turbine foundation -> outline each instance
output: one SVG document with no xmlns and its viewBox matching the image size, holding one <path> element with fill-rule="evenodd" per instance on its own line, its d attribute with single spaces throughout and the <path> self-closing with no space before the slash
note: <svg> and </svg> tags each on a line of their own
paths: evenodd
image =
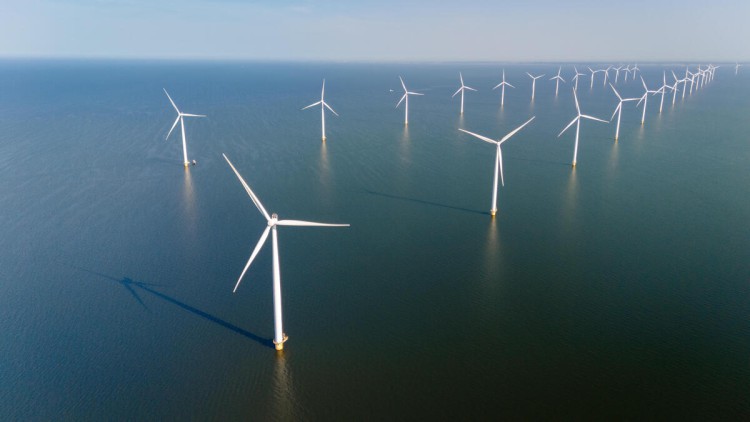
<svg viewBox="0 0 750 422">
<path fill-rule="evenodd" d="M 288 337 L 285 333 L 282 340 L 278 342 L 275 340 L 273 340 L 273 342 L 275 346 L 275 350 L 278 351 L 283 351 L 283 345 L 288 339 Z"/>
<path fill-rule="evenodd" d="M 496 211 L 498 210 L 494 209 L 490 211 L 491 216 L 494 217 L 495 217 L 496 213 Z"/>
</svg>

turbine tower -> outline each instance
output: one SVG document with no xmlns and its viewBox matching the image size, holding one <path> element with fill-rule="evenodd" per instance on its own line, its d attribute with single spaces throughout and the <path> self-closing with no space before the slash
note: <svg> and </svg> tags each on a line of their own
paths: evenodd
<svg viewBox="0 0 750 422">
<path fill-rule="evenodd" d="M 453 94 L 452 98 L 456 96 L 460 91 L 461 95 L 461 99 L 460 114 L 464 114 L 464 94 L 465 90 L 476 91 L 478 91 L 476 89 L 466 86 L 465 85 L 462 76 L 461 72 L 459 72 L 461 87 Z"/>
<path fill-rule="evenodd" d="M 325 109 L 328 108 L 334 115 L 339 116 L 324 100 L 325 84 L 325 79 L 323 79 L 323 82 L 321 94 L 321 100 L 315 103 L 309 105 L 301 109 L 303 110 L 319 105 L 321 106 L 321 120 L 322 124 L 321 127 L 322 141 L 326 141 L 325 124 Z"/>
<path fill-rule="evenodd" d="M 617 123 L 616 128 L 615 141 L 617 141 L 619 137 L 620 119 L 621 121 L 622 106 L 624 102 L 633 101 L 637 101 L 637 98 L 629 98 L 623 99 L 611 83 L 610 84 L 611 88 L 619 100 L 619 102 L 610 120 L 610 123 L 617 113 Z"/>
<path fill-rule="evenodd" d="M 532 77 L 532 90 L 531 99 L 533 102 L 535 95 L 535 84 L 536 80 L 546 75 L 543 74 L 538 76 L 534 76 L 528 72 L 525 73 L 528 75 L 531 79 Z"/>
<path fill-rule="evenodd" d="M 496 144 L 496 156 L 495 160 L 492 199 L 492 207 L 490 213 L 493 218 L 496 214 L 497 210 L 496 200 L 497 202 L 498 176 L 498 172 L 499 172 L 501 184 L 504 186 L 502 163 L 501 145 L 533 120 L 534 120 L 535 116 L 533 117 L 498 141 L 461 129 L 459 130 L 491 144 Z"/>
<path fill-rule="evenodd" d="M 235 293 L 243 277 L 268 237 L 269 232 L 272 232 L 273 270 L 274 327 L 274 338 L 273 342 L 277 351 L 283 350 L 283 344 L 289 339 L 283 330 L 280 269 L 277 234 L 277 226 L 333 227 L 348 227 L 350 224 L 332 224 L 293 220 L 279 220 L 276 213 L 269 215 L 257 197 L 224 153 L 222 154 L 257 208 L 267 221 L 267 225 L 240 276 L 233 291 Z"/>
<path fill-rule="evenodd" d="M 562 67 L 559 67 L 557 75 L 551 78 L 550 79 L 550 80 L 554 80 L 556 81 L 556 85 L 555 96 L 559 95 L 558 94 L 559 84 L 561 80 L 564 84 L 565 82 L 565 80 L 560 76 L 561 68 Z"/>
<path fill-rule="evenodd" d="M 163 88 L 164 91 L 173 107 L 178 113 L 177 117 L 164 140 L 168 139 L 179 121 L 181 128 L 182 139 L 183 155 L 183 159 L 185 168 L 187 168 L 190 164 L 187 156 L 186 139 L 184 123 L 184 117 L 207 117 L 204 115 L 198 115 L 194 114 L 182 113 L 177 107 L 174 102 L 169 95 L 167 91 Z"/>
<path fill-rule="evenodd" d="M 558 138 L 569 128 L 574 124 L 576 124 L 576 133 L 573 159 L 572 166 L 575 167 L 576 165 L 578 144 L 580 128 L 580 122 L 582 118 L 608 123 L 607 121 L 591 116 L 582 114 L 579 105 L 577 97 L 576 91 L 577 90 L 573 89 L 574 98 L 577 111 L 577 116 L 558 134 Z"/>
<path fill-rule="evenodd" d="M 408 125 L 408 96 L 411 95 L 416 95 L 420 96 L 425 94 L 423 94 L 414 92 L 410 92 L 408 91 L 402 78 L 399 76 L 400 81 L 402 86 L 404 90 L 404 94 L 399 101 L 396 106 L 397 109 L 401 103 L 405 101 L 405 125 Z"/>
<path fill-rule="evenodd" d="M 497 85 L 493 88 L 493 90 L 499 87 L 501 87 L 501 108 L 504 104 L 504 95 L 505 87 L 506 85 L 512 87 L 510 88 L 515 88 L 514 86 L 510 84 L 505 81 L 505 73 L 503 68 L 502 77 L 502 82 Z"/>
</svg>

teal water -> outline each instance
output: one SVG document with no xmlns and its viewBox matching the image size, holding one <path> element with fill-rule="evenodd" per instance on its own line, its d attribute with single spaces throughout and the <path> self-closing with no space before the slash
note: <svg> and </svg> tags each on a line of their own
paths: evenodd
<svg viewBox="0 0 750 422">
<path fill-rule="evenodd" d="M 649 98 L 645 126 L 633 102 L 625 105 L 618 143 L 613 142 L 614 124 L 583 122 L 576 170 L 571 169 L 574 131 L 556 136 L 576 114 L 569 83 L 561 86 L 558 98 L 550 81 L 558 64 L 506 65 L 506 106 L 499 108 L 500 64 L 334 64 L 2 61 L 0 71 L 0 420 L 156 420 L 160 419 L 285 420 L 588 418 L 747 417 L 750 413 L 750 142 L 750 72 L 721 66 L 713 83 L 658 112 L 658 97 Z M 279 228 L 285 330 L 290 338 L 282 355 L 274 352 L 270 244 L 261 252 L 235 295 L 231 290 L 266 224 L 221 156 L 226 152 L 268 210 L 284 218 L 352 224 L 347 229 Z M 459 127 L 497 139 L 534 115 L 537 119 L 503 145 L 505 186 L 499 189 L 497 218 L 489 218 L 494 147 L 458 132 Z M 592 90 L 584 77 L 578 92 L 583 112 L 609 120 L 617 102 L 598 76 Z M 179 137 L 163 140 L 176 116 L 161 88 L 166 88 L 183 111 L 210 116 L 186 121 L 189 154 L 199 165 L 183 171 Z M 327 115 L 327 142 L 320 143 L 320 112 L 299 109 L 317 100 L 325 77 L 327 101 L 341 116 Z M 423 97 L 411 97 L 408 129 L 398 108 L 399 75 Z M 663 70 L 684 70 L 684 65 L 640 65 L 650 87 L 658 85 Z M 460 70 L 476 92 L 467 92 L 464 118 L 454 97 Z M 641 96 L 640 82 L 617 83 L 622 96 Z M 537 82 L 535 102 L 530 102 L 531 81 L 524 72 L 548 74 Z M 570 78 L 573 66 L 565 65 L 562 77 Z"/>
</svg>

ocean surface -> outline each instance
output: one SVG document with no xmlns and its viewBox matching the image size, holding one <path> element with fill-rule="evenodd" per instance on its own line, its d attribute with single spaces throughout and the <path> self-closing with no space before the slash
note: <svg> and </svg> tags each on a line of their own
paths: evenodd
<svg viewBox="0 0 750 422">
<path fill-rule="evenodd" d="M 658 96 L 649 97 L 644 126 L 634 102 L 624 105 L 619 141 L 613 141 L 615 124 L 582 121 L 576 169 L 571 167 L 575 128 L 556 136 L 576 115 L 570 83 L 562 84 L 556 98 L 552 78 L 559 64 L 395 64 L 0 60 L 0 420 L 284 420 L 587 419 L 750 418 L 750 69 L 723 65 L 712 82 L 672 104 L 670 93 L 660 114 Z M 352 224 L 350 228 L 278 228 L 285 330 L 289 337 L 282 354 L 273 350 L 272 254 L 269 240 L 235 294 L 231 292 L 266 223 L 220 154 L 226 153 L 268 210 L 281 218 Z M 577 90 L 583 113 L 609 120 L 618 102 L 598 72 L 592 89 L 587 70 Z M 533 116 L 536 120 L 503 144 L 504 186 L 499 187 L 497 217 L 490 218 L 494 147 L 461 132 L 459 127 L 497 140 Z M 184 170 L 179 128 L 165 141 L 176 114 L 161 88 L 166 88 L 181 110 L 209 117 L 186 119 L 188 156 L 198 164 Z M 684 63 L 639 64 L 650 90 L 660 87 L 663 71 L 684 74 Z M 340 116 L 326 115 L 327 141 L 320 142 L 320 109 L 299 110 L 319 99 L 322 79 L 326 78 L 326 101 Z M 643 87 L 621 73 L 616 87 L 624 97 L 642 96 Z M 409 124 L 405 128 L 399 74 L 411 90 Z M 466 92 L 464 116 L 459 116 L 458 71 L 476 92 Z M 502 108 L 498 89 L 503 67 L 509 84 Z M 540 74 L 533 103 L 528 72 Z M 562 78 L 571 79 L 574 64 L 563 64 Z"/>
</svg>

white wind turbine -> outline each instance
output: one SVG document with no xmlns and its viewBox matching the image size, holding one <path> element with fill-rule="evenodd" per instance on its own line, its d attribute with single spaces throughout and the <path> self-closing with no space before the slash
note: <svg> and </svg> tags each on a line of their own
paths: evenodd
<svg viewBox="0 0 750 422">
<path fill-rule="evenodd" d="M 533 120 L 536 117 L 534 116 L 520 126 L 515 129 L 498 141 L 477 134 L 460 128 L 459 130 L 491 144 L 496 144 L 496 155 L 494 171 L 492 198 L 492 207 L 490 212 L 493 217 L 495 216 L 497 209 L 496 203 L 497 199 L 498 181 L 498 171 L 500 176 L 500 180 L 503 186 L 504 186 L 502 163 L 501 145 Z"/>
<path fill-rule="evenodd" d="M 739 67 L 743 66 L 737 62 L 736 61 L 735 70 L 735 75 L 739 74 L 738 73 Z"/>
<path fill-rule="evenodd" d="M 528 75 L 531 79 L 532 77 L 532 90 L 531 99 L 533 102 L 535 95 L 535 84 L 536 80 L 546 75 L 544 74 L 538 76 L 534 76 L 528 72 L 525 73 Z"/>
<path fill-rule="evenodd" d="M 408 91 L 402 78 L 399 76 L 400 81 L 402 86 L 404 90 L 404 94 L 399 101 L 396 106 L 396 109 L 403 102 L 405 101 L 405 125 L 408 125 L 408 96 L 411 95 L 418 95 L 420 96 L 425 94 L 423 94 L 414 92 L 410 92 Z"/>
<path fill-rule="evenodd" d="M 689 73 L 690 73 L 687 66 L 686 67 L 685 76 L 683 80 L 683 90 L 682 99 L 684 99 L 687 91 L 687 83 L 690 78 L 689 77 Z M 692 86 L 692 81 L 691 84 Z"/>
<path fill-rule="evenodd" d="M 627 82 L 630 69 L 629 65 L 626 65 L 624 69 L 623 70 L 625 73 L 625 77 L 624 82 Z"/>
<path fill-rule="evenodd" d="M 680 82 L 683 82 L 683 80 L 678 79 L 674 71 L 671 71 L 674 79 L 674 84 L 671 88 L 673 92 L 673 98 L 672 105 L 674 105 L 676 100 L 676 96 L 678 91 L 677 86 Z"/>
<path fill-rule="evenodd" d="M 620 70 L 624 67 L 620 66 L 618 67 L 614 67 L 612 68 L 616 71 L 615 80 L 615 84 L 617 84 L 619 76 L 619 74 Z"/>
<path fill-rule="evenodd" d="M 181 127 L 182 141 L 183 152 L 184 166 L 187 168 L 190 164 L 187 157 L 186 140 L 185 130 L 184 123 L 184 117 L 207 117 L 204 115 L 198 115 L 194 114 L 182 113 L 177 107 L 174 102 L 169 95 L 167 91 L 163 88 L 165 93 L 173 107 L 177 111 L 178 115 L 172 126 L 169 131 L 165 139 L 168 139 L 179 121 Z"/>
<path fill-rule="evenodd" d="M 554 80 L 556 81 L 556 85 L 555 96 L 558 96 L 559 84 L 561 80 L 564 84 L 565 82 L 565 81 L 560 75 L 561 71 L 561 67 L 559 67 L 557 75 L 551 78 L 550 79 L 550 80 Z"/>
<path fill-rule="evenodd" d="M 574 90 L 577 91 L 579 77 L 584 75 L 583 73 L 579 73 L 576 67 L 574 65 L 575 74 L 572 80 L 575 80 Z"/>
<path fill-rule="evenodd" d="M 602 69 L 600 70 L 604 72 L 604 77 L 603 86 L 606 87 L 609 75 L 608 71 L 614 68 L 611 65 L 604 69 Z"/>
<path fill-rule="evenodd" d="M 349 227 L 349 224 L 331 224 L 311 222 L 295 220 L 279 220 L 276 213 L 269 215 L 257 197 L 224 153 L 222 154 L 238 178 L 253 202 L 257 208 L 267 220 L 267 225 L 240 276 L 233 291 L 235 293 L 243 277 L 268 237 L 269 232 L 272 232 L 273 270 L 274 325 L 274 342 L 276 350 L 283 350 L 283 344 L 288 338 L 283 330 L 282 313 L 280 269 L 277 235 L 277 226 Z"/>
<path fill-rule="evenodd" d="M 603 69 L 594 70 L 590 67 L 588 67 L 588 68 L 591 73 L 591 80 L 590 89 L 593 89 L 593 85 L 596 73 L 604 71 Z"/>
<path fill-rule="evenodd" d="M 321 111 L 322 127 L 321 125 L 322 140 L 324 141 L 326 140 L 325 127 L 325 108 L 328 108 L 334 115 L 339 116 L 324 100 L 325 84 L 325 79 L 323 79 L 323 82 L 321 94 L 321 100 L 315 103 L 309 105 L 301 109 L 303 110 L 319 105 L 321 106 Z"/>
<path fill-rule="evenodd" d="M 575 123 L 576 125 L 576 136 L 575 140 L 574 153 L 572 165 L 574 168 L 576 165 L 577 153 L 579 136 L 580 126 L 580 122 L 582 118 L 608 123 L 607 121 L 587 115 L 581 113 L 575 89 L 573 91 L 577 112 L 577 116 L 558 134 L 558 138 L 569 128 Z"/>
<path fill-rule="evenodd" d="M 642 83 L 645 90 L 644 94 L 639 100 L 637 104 L 638 106 L 643 101 L 644 105 L 642 116 L 642 122 L 641 120 L 642 125 L 644 124 L 645 120 L 645 116 L 647 104 L 648 93 L 655 94 L 659 91 L 649 90 L 644 80 L 641 75 L 641 77 Z"/>
<path fill-rule="evenodd" d="M 504 93 L 505 87 L 506 85 L 512 87 L 510 88 L 515 88 L 514 86 L 510 84 L 505 81 L 505 73 L 503 68 L 502 77 L 502 82 L 497 85 L 493 88 L 493 90 L 499 87 L 501 87 L 501 106 L 505 105 L 504 104 Z"/>
<path fill-rule="evenodd" d="M 657 93 L 661 93 L 661 97 L 659 113 L 661 114 L 662 112 L 665 94 L 666 89 L 673 89 L 672 86 L 666 84 L 666 74 L 664 70 L 663 77 L 663 85 L 655 92 Z"/>
<path fill-rule="evenodd" d="M 453 94 L 452 98 L 456 96 L 460 91 L 461 95 L 461 103 L 460 114 L 464 114 L 464 94 L 465 90 L 477 91 L 476 89 L 466 86 L 465 85 L 462 76 L 461 72 L 459 72 L 460 79 L 461 85 L 459 89 Z"/>
<path fill-rule="evenodd" d="M 622 106 L 624 102 L 633 101 L 637 101 L 639 98 L 629 98 L 623 99 L 611 83 L 609 84 L 617 97 L 618 97 L 619 101 L 618 105 L 614 111 L 610 121 L 614 118 L 615 114 L 617 114 L 617 123 L 616 128 L 615 141 L 617 141 L 619 137 L 619 132 L 621 117 L 622 110 Z"/>
</svg>

